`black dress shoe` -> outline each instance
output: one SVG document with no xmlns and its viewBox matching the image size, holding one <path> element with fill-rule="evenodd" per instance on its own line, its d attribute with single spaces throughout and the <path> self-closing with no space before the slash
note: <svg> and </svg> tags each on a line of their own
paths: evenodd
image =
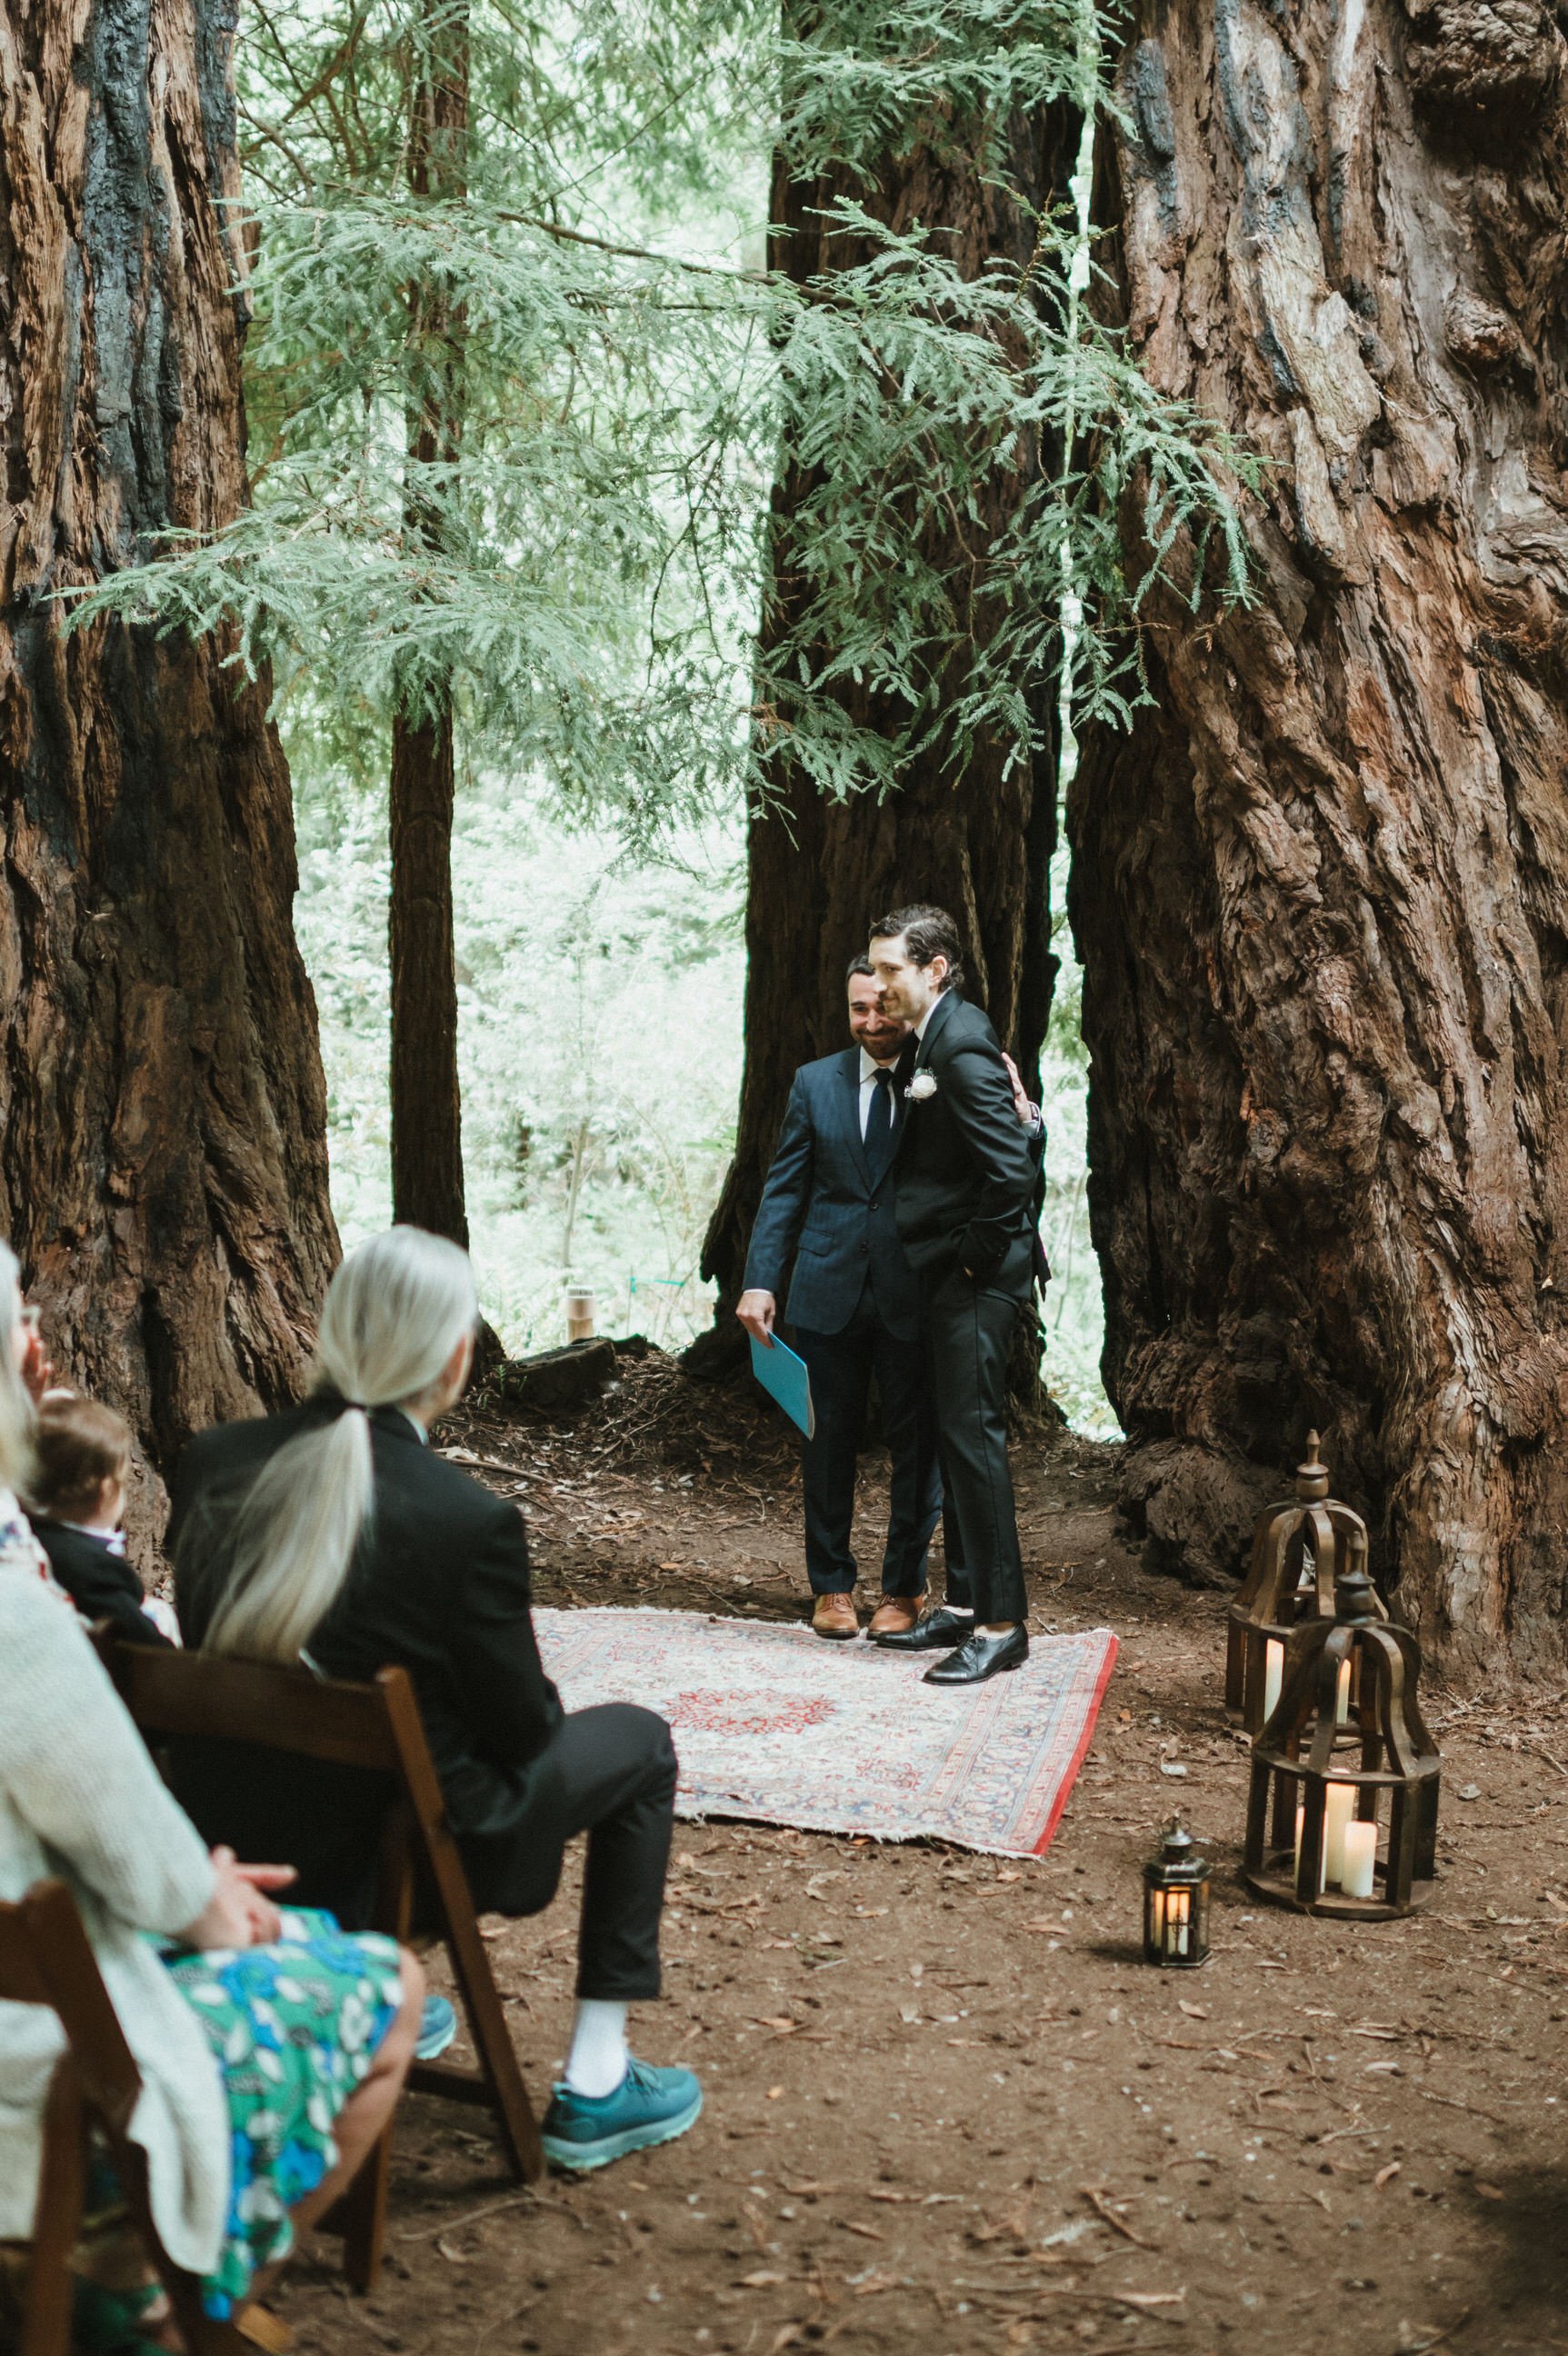
<svg viewBox="0 0 1568 2356">
<path fill-rule="evenodd" d="M 1001 1635 L 988 1635 L 977 1630 L 948 1659 L 934 1665 L 921 1681 L 940 1685 L 961 1685 L 982 1682 L 1000 1673 L 1015 1668 L 1028 1657 L 1027 1631 L 1021 1623 Z"/>
<path fill-rule="evenodd" d="M 929 1612 L 910 1631 L 874 1635 L 870 1640 L 880 1646 L 901 1652 L 949 1649 L 962 1645 L 972 1631 L 973 1620 L 972 1614 L 956 1612 L 944 1606 Z"/>
</svg>

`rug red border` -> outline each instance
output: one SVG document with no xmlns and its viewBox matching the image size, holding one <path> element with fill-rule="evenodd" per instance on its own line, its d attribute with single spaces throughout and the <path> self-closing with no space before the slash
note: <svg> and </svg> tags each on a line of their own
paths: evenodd
<svg viewBox="0 0 1568 2356">
<path fill-rule="evenodd" d="M 1062 1782 L 1052 1813 L 1039 1839 L 1030 1854 L 1041 1858 L 1049 1847 L 1090 1744 L 1105 1693 L 1119 1654 L 1120 1639 L 1113 1632 L 1110 1632 L 1107 1653 L 1086 1718 L 1082 1737 Z"/>
</svg>

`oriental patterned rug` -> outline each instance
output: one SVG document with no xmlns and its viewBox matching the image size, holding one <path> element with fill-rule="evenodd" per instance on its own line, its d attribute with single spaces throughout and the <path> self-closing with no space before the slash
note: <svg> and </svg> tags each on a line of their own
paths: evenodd
<svg viewBox="0 0 1568 2356">
<path fill-rule="evenodd" d="M 932 1655 L 899 1657 L 865 1643 L 825 1643 L 803 1626 L 746 1622 L 693 1612 L 618 1608 L 534 1612 L 542 1659 L 570 1710 L 610 1701 L 639 1702 L 671 1721 L 682 1768 L 677 1813 L 684 1817 L 729 1816 L 894 1840 L 934 1837 L 994 1855 L 1038 1856 L 1047 1849 L 1089 1744 L 1117 1649 L 1108 1629 L 1035 1637 L 1025 1666 L 975 1687 L 947 1690 L 920 1683 Z"/>
</svg>

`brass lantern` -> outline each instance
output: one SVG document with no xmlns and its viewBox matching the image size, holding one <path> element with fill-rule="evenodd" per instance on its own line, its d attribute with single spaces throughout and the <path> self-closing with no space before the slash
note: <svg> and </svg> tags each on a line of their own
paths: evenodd
<svg viewBox="0 0 1568 2356">
<path fill-rule="evenodd" d="M 1336 1579 L 1353 1567 L 1365 1571 L 1368 1553 L 1367 1525 L 1352 1508 L 1328 1495 L 1328 1472 L 1319 1460 L 1319 1434 L 1308 1432 L 1305 1461 L 1296 1469 L 1294 1500 L 1271 1508 L 1256 1521 L 1251 1568 L 1229 1612 L 1225 1701 L 1228 1709 L 1240 1713 L 1244 1729 L 1255 1736 L 1276 1704 L 1283 1680 L 1286 1645 L 1292 1630 L 1306 1619 L 1332 1619 Z M 1374 1609 L 1380 1618 L 1387 1611 L 1373 1590 Z"/>
<path fill-rule="evenodd" d="M 1379 1601 L 1364 1569 L 1355 1562 L 1336 1580 L 1334 1620 L 1300 1623 L 1288 1639 L 1282 1692 L 1254 1744 L 1242 1878 L 1260 1897 L 1305 1912 L 1348 1919 L 1383 1920 L 1408 1913 L 1429 1895 L 1434 1878 L 1441 1762 L 1418 1707 L 1421 1653 L 1414 1635 L 1379 1616 Z"/>
<path fill-rule="evenodd" d="M 1177 1814 L 1165 1831 L 1159 1854 L 1144 1866 L 1144 1961 L 1166 1968 L 1196 1968 L 1208 1958 L 1209 1869 Z"/>
</svg>

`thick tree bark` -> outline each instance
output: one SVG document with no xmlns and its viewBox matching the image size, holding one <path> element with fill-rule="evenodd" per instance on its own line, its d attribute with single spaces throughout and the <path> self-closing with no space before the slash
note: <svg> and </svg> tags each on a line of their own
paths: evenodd
<svg viewBox="0 0 1568 2356">
<path fill-rule="evenodd" d="M 390 778 L 391 1133 L 393 1217 L 468 1244 L 462 1153 L 451 859 L 455 784 L 454 708 L 449 686 L 429 710 L 394 716 Z M 460 451 L 463 418 L 463 314 L 441 284 L 431 282 L 410 287 L 408 344 L 415 380 L 408 417 L 408 453 L 414 469 L 405 509 L 405 544 L 413 549 L 440 546 L 442 495 L 431 483 L 431 471 L 455 468 Z M 469 39 L 467 13 L 460 10 L 443 22 L 413 92 L 408 168 L 409 186 L 416 195 L 460 198 L 467 187 Z"/>
<path fill-rule="evenodd" d="M 4 415 L 0 647 L 0 1215 L 22 1259 L 60 1371 L 125 1410 L 155 1466 L 205 1421 L 282 1404 L 295 1392 L 337 1240 L 328 1198 L 325 1102 L 314 1001 L 292 935 L 295 865 L 289 782 L 262 685 L 237 693 L 223 645 L 101 625 L 64 639 L 53 593 L 95 580 L 131 555 L 142 535 L 220 526 L 245 498 L 240 360 L 242 254 L 220 205 L 237 193 L 229 58 L 233 19 L 220 0 L 71 0 L 28 7 L 17 1 L 0 18 L 0 411 Z"/>
<path fill-rule="evenodd" d="M 719 1284 L 717 1336 L 728 1339 L 751 1226 L 795 1069 L 848 1044 L 844 981 L 849 960 L 865 948 L 870 920 L 898 903 L 933 901 L 953 913 L 965 945 L 968 995 L 983 1007 L 1035 1087 L 1057 964 L 1049 948 L 1048 865 L 1057 830 L 1055 755 L 1007 762 L 1007 746 L 982 745 L 961 776 L 939 750 L 911 765 L 894 796 L 829 804 L 800 771 L 777 762 L 770 775 L 771 801 L 749 821 L 744 1074 L 735 1158 L 705 1239 L 702 1272 Z M 940 226 L 966 276 L 977 276 L 993 257 L 1026 264 L 1035 245 L 1034 224 L 963 153 L 956 138 L 940 155 L 925 148 L 889 161 L 871 196 L 853 176 L 800 182 L 780 163 L 774 178 L 769 267 L 802 281 L 866 260 L 865 241 L 828 232 L 820 215 L 850 193 L 897 230 Z M 790 519 L 811 494 L 813 477 L 791 466 L 774 487 L 774 592 L 764 621 L 765 645 L 789 633 L 800 591 L 786 570 Z M 1012 163 L 1025 190 L 1040 197 L 1056 182 L 1066 144 L 1019 123 Z M 971 541 L 983 545 L 1002 532 L 1027 483 L 1021 474 L 998 482 Z M 956 531 L 929 555 L 960 584 L 972 576 L 974 550 Z M 847 692 L 843 699 L 860 725 L 884 725 L 880 712 Z M 1041 682 L 1040 712 L 1054 744 L 1054 682 Z M 985 615 L 957 595 L 969 629 L 984 631 Z M 952 657 L 955 682 L 965 668 L 962 645 Z"/>
<path fill-rule="evenodd" d="M 1163 1549 L 1201 1574 L 1229 1567 L 1261 1473 L 1294 1460 L 1309 1423 L 1322 1428 L 1337 1485 L 1368 1508 L 1402 1614 L 1454 1660 L 1561 1661 L 1567 1515 L 1568 871 L 1564 257 L 1568 189 L 1563 37 L 1537 0 L 1385 0 L 1284 12 L 1256 0 L 1140 0 L 1121 77 L 1129 122 L 1105 159 L 1132 341 L 1158 385 L 1192 397 L 1268 455 L 1271 475 L 1244 511 L 1258 562 L 1255 603 L 1217 622 L 1165 593 L 1150 605 L 1153 708 L 1128 736 L 1090 736 L 1069 805 L 1091 1085 L 1091 1216 L 1107 1283 L 1107 1387 L 1143 1456 L 1135 1485 Z"/>
</svg>

